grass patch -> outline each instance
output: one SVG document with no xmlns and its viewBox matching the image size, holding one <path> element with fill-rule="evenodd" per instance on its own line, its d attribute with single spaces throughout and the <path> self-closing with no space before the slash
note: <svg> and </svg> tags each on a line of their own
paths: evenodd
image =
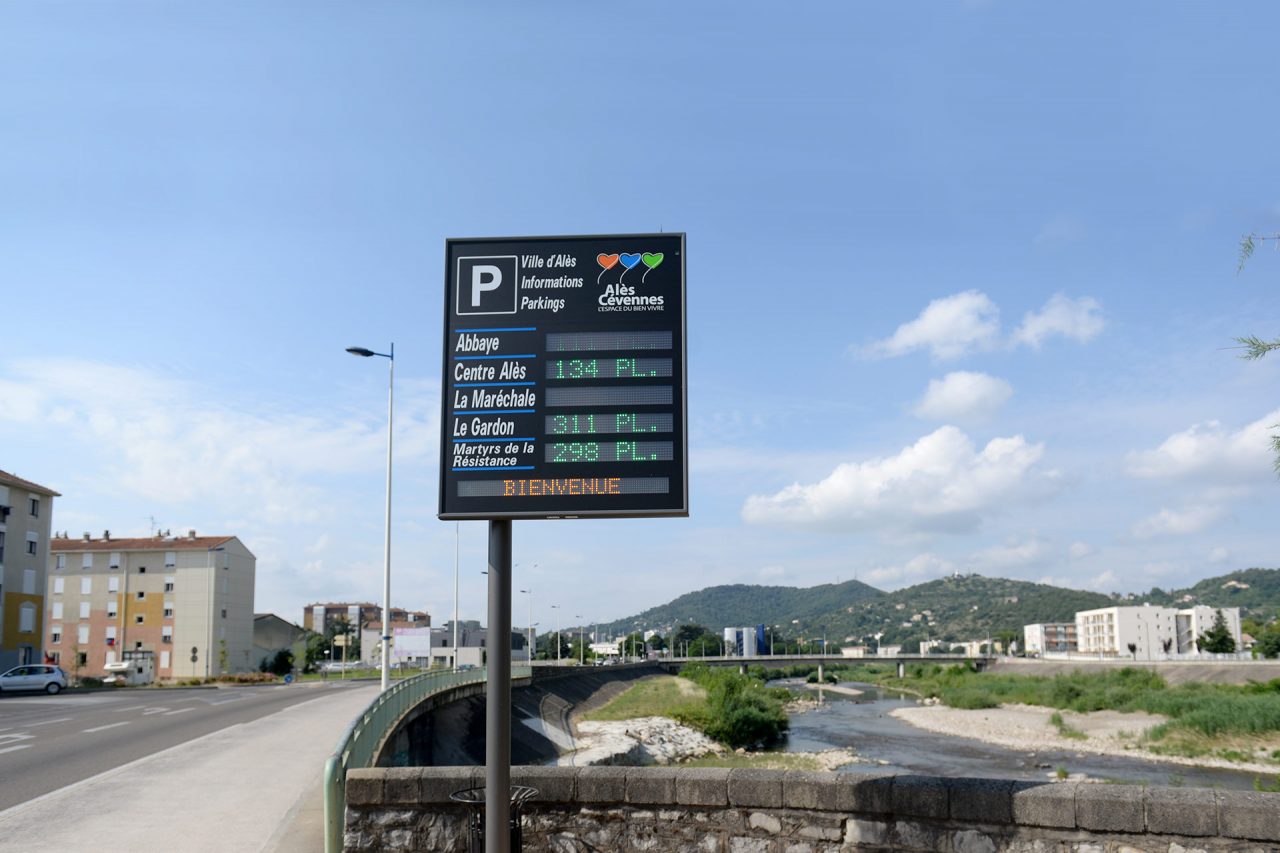
<svg viewBox="0 0 1280 853">
<path fill-rule="evenodd" d="M 1055 712 L 1050 716 L 1049 723 L 1057 729 L 1060 736 L 1071 739 L 1080 740 L 1086 740 L 1087 736 L 1084 732 L 1069 725 L 1063 718 L 1060 712 Z"/>
<path fill-rule="evenodd" d="M 583 715 L 583 719 L 595 721 L 617 721 L 652 716 L 660 716 L 678 719 L 679 715 L 693 713 L 706 704 L 706 691 L 702 688 L 673 676 L 659 676 L 635 684 L 597 710 Z"/>
</svg>

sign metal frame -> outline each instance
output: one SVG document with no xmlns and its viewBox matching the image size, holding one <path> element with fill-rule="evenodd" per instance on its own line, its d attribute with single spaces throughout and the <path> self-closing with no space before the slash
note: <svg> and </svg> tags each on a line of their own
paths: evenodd
<svg viewBox="0 0 1280 853">
<path fill-rule="evenodd" d="M 440 429 L 441 443 L 438 518 L 442 520 L 464 520 L 688 517 L 689 512 L 688 411 L 687 372 L 687 267 L 686 236 L 684 232 L 650 233 L 447 238 L 445 242 L 444 263 L 445 269 L 443 301 L 441 420 Z M 446 511 L 447 490 L 458 481 L 448 462 L 452 443 L 451 428 L 451 339 L 461 284 L 458 280 L 459 260 L 470 256 L 459 256 L 456 249 L 482 245 L 528 243 L 513 250 L 517 254 L 555 251 L 555 242 L 601 241 L 633 242 L 654 239 L 679 240 L 679 272 L 678 293 L 679 315 L 678 332 L 680 339 L 678 351 L 679 369 L 671 378 L 673 384 L 678 382 L 679 422 L 673 425 L 672 441 L 679 447 L 679 507 L 640 509 L 597 508 L 565 510 L 563 506 L 540 510 L 480 511 Z M 546 414 L 546 386 L 539 382 L 540 395 L 535 418 L 540 422 Z M 610 331 L 608 320 L 603 318 L 584 331 Z M 493 315 L 495 321 L 512 315 L 504 313 Z M 628 330 L 632 327 L 623 324 L 620 329 Z"/>
</svg>

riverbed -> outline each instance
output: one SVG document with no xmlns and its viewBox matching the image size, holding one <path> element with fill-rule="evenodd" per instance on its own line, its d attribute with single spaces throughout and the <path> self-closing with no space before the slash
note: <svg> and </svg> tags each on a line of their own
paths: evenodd
<svg viewBox="0 0 1280 853">
<path fill-rule="evenodd" d="M 965 737 L 940 734 L 915 727 L 890 715 L 895 709 L 918 707 L 915 699 L 862 682 L 842 685 L 860 691 L 859 695 L 823 690 L 821 705 L 791 714 L 785 751 L 816 752 L 832 748 L 852 748 L 862 760 L 841 769 L 855 771 L 872 766 L 894 771 L 949 776 L 966 776 L 1040 781 L 1059 778 L 1063 771 L 1072 779 L 1167 786 L 1213 787 L 1238 790 L 1253 790 L 1256 773 L 1179 765 L 1133 757 L 1101 755 L 1068 749 L 1029 751 L 1008 748 Z M 813 693 L 793 683 L 777 682 L 811 698 Z"/>
</svg>

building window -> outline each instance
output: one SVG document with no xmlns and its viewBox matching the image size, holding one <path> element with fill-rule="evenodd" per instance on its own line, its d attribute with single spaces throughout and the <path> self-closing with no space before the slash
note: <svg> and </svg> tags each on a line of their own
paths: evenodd
<svg viewBox="0 0 1280 853">
<path fill-rule="evenodd" d="M 118 611 L 116 600 L 110 600 L 107 605 L 107 616 L 110 618 L 116 618 Z"/>
<path fill-rule="evenodd" d="M 58 554 L 55 559 L 55 570 L 63 570 L 65 567 L 66 559 L 66 555 L 62 554 Z"/>
<path fill-rule="evenodd" d="M 82 569 L 91 569 L 93 565 L 93 555 L 90 553 L 86 553 L 82 555 Z"/>
<path fill-rule="evenodd" d="M 162 633 L 162 642 L 166 644 L 172 644 L 172 632 Z"/>
<path fill-rule="evenodd" d="M 35 587 L 36 583 L 36 571 L 33 569 L 25 569 L 23 573 L 22 592 L 26 595 L 36 595 Z"/>
<path fill-rule="evenodd" d="M 89 641 L 89 625 L 82 624 L 77 626 L 77 643 L 80 645 L 86 645 Z M 83 653 L 81 653 L 80 662 L 82 666 L 86 662 Z"/>
<path fill-rule="evenodd" d="M 145 591 L 138 591 L 136 594 L 136 599 L 140 601 L 145 599 Z"/>
<path fill-rule="evenodd" d="M 60 665 L 60 652 L 54 651 L 49 653 L 49 657 L 52 661 L 54 665 Z"/>
<path fill-rule="evenodd" d="M 117 628 L 114 626 L 108 626 L 105 631 L 105 638 L 108 645 L 114 645 L 117 635 Z"/>
<path fill-rule="evenodd" d="M 31 539 L 27 541 L 27 551 L 28 555 L 35 556 L 37 553 L 38 544 L 36 540 Z"/>
<path fill-rule="evenodd" d="M 135 624 L 144 624 L 145 618 L 144 614 L 139 614 L 135 616 Z"/>
<path fill-rule="evenodd" d="M 5 531 L 0 531 L 0 563 L 3 563 L 4 553 L 5 535 Z"/>
<path fill-rule="evenodd" d="M 174 591 L 175 578 L 171 576 L 167 576 L 164 580 L 164 592 L 170 592 Z"/>
<path fill-rule="evenodd" d="M 109 569 L 119 569 L 121 561 L 120 552 L 111 552 L 109 559 Z"/>
<path fill-rule="evenodd" d="M 166 552 L 165 559 L 165 568 L 172 568 L 176 566 L 176 552 Z"/>
<path fill-rule="evenodd" d="M 138 571 L 139 575 L 140 574 L 146 573 L 146 567 L 144 566 L 139 566 Z"/>
<path fill-rule="evenodd" d="M 160 669 L 170 669 L 170 651 L 162 651 L 160 657 Z"/>
<path fill-rule="evenodd" d="M 227 611 L 225 608 L 221 610 L 221 618 L 226 618 L 227 616 Z"/>
<path fill-rule="evenodd" d="M 50 634 L 51 644 L 60 644 L 62 636 L 62 625 L 52 625 Z"/>
<path fill-rule="evenodd" d="M 28 602 L 21 605 L 19 613 L 19 631 L 22 633 L 33 633 L 35 630 L 36 614 L 36 608 L 34 604 Z"/>
<path fill-rule="evenodd" d="M 163 613 L 164 618 L 173 618 L 173 608 L 170 606 L 166 606 Z"/>
<path fill-rule="evenodd" d="M 77 654 L 77 665 L 81 667 L 87 666 L 87 652 L 81 652 Z M 87 643 L 87 637 L 86 640 Z"/>
<path fill-rule="evenodd" d="M 31 498 L 29 501 L 29 513 L 31 517 L 39 517 L 39 499 L 35 498 Z"/>
<path fill-rule="evenodd" d="M 92 591 L 92 577 L 85 577 L 81 579 L 80 589 L 81 595 L 89 595 Z"/>
<path fill-rule="evenodd" d="M 119 577 L 108 577 L 108 593 L 119 593 Z"/>
<path fill-rule="evenodd" d="M 90 616 L 90 602 L 86 601 L 82 601 L 79 605 L 79 618 L 84 619 L 88 619 Z"/>
</svg>

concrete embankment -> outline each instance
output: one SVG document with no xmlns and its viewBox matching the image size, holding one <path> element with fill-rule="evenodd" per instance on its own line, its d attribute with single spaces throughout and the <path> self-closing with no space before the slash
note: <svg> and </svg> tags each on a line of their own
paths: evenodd
<svg viewBox="0 0 1280 853">
<path fill-rule="evenodd" d="M 1194 682 L 1243 685 L 1251 681 L 1266 682 L 1280 677 L 1280 661 L 1154 661 L 1129 661 L 1120 659 L 1103 661 L 1081 659 L 1055 660 L 1012 658 L 1001 658 L 988 665 L 988 671 L 1005 674 L 1049 677 L 1073 672 L 1096 673 L 1114 672 L 1123 667 L 1146 669 L 1156 672 L 1170 685 Z"/>
</svg>

